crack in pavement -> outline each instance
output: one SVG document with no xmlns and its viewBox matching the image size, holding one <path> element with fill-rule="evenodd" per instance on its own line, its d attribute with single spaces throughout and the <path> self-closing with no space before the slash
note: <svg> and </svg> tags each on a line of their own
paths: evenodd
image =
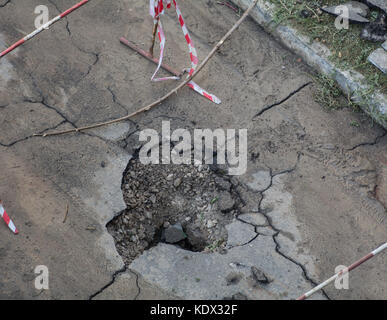
<svg viewBox="0 0 387 320">
<path fill-rule="evenodd" d="M 96 292 L 94 294 L 90 295 L 88 300 L 91 300 L 101 293 L 109 287 L 115 282 L 117 276 L 127 271 L 127 268 L 125 264 L 122 268 L 116 271 L 112 274 L 112 277 L 111 281 L 104 286 Z"/>
<path fill-rule="evenodd" d="M 358 144 L 351 148 L 347 149 L 344 150 L 346 151 L 353 151 L 360 147 L 365 146 L 373 146 L 379 143 L 381 139 L 383 139 L 386 135 L 387 137 L 387 131 L 386 131 L 381 135 L 376 137 L 374 141 L 372 142 L 366 142 Z"/>
<path fill-rule="evenodd" d="M 129 269 L 129 273 L 130 271 L 136 278 L 136 284 L 138 291 L 134 299 L 135 300 L 137 300 L 141 293 L 141 288 L 139 284 L 139 274 L 138 274 L 133 270 Z"/>
<path fill-rule="evenodd" d="M 274 107 L 278 106 L 282 104 L 298 93 L 303 89 L 313 83 L 311 82 L 309 82 L 304 84 L 297 89 L 293 91 L 286 97 L 278 102 L 275 103 L 267 106 L 265 107 L 255 115 L 254 114 L 253 118 L 253 122 L 255 118 L 260 116 L 266 112 Z"/>
<path fill-rule="evenodd" d="M 0 8 L 4 8 L 6 6 L 11 3 L 11 0 L 6 0 L 5 3 L 1 4 L 0 3 Z"/>
<path fill-rule="evenodd" d="M 5 144 L 0 142 L 0 145 L 4 147 L 11 147 L 17 144 L 18 143 L 28 140 L 32 138 L 37 138 L 41 137 L 36 135 L 41 135 L 47 132 L 47 131 L 56 129 L 63 124 L 67 122 L 68 121 L 64 120 L 52 127 L 47 128 L 35 134 L 19 139 L 12 142 L 8 144 Z"/>
<path fill-rule="evenodd" d="M 309 276 L 307 271 L 305 267 L 301 263 L 290 257 L 281 251 L 281 247 L 276 238 L 283 230 L 281 230 L 274 226 L 271 217 L 267 215 L 262 208 L 262 203 L 264 199 L 264 193 L 270 189 L 273 185 L 273 181 L 275 177 L 279 175 L 292 173 L 296 170 L 302 155 L 301 153 L 298 153 L 298 157 L 296 165 L 292 168 L 284 170 L 278 173 L 274 174 L 271 173 L 272 172 L 270 169 L 270 174 L 271 177 L 269 186 L 265 190 L 260 192 L 262 197 L 259 203 L 258 208 L 258 212 L 264 216 L 268 222 L 270 227 L 276 232 L 271 236 L 276 246 L 275 249 L 277 253 L 286 259 L 300 267 L 305 278 L 308 281 L 315 287 L 318 283 Z M 324 290 L 321 290 L 323 295 L 329 300 L 331 299 Z"/>
<path fill-rule="evenodd" d="M 126 106 L 123 105 L 123 104 L 119 102 L 117 97 L 113 90 L 109 85 L 107 88 L 107 89 L 110 93 L 112 95 L 112 99 L 113 103 L 117 105 L 121 108 L 123 109 L 127 116 L 129 114 L 128 109 L 127 111 Z M 130 121 L 131 121 L 131 119 L 127 119 Z"/>
<path fill-rule="evenodd" d="M 241 220 L 239 217 L 242 213 L 237 209 L 239 213 L 237 214 L 236 219 L 241 222 L 249 225 L 254 226 L 254 231 L 256 234 L 256 236 L 244 244 L 231 247 L 241 247 L 249 244 L 253 241 L 260 235 L 268 236 L 270 235 L 263 234 L 258 231 L 258 227 L 264 227 L 271 228 L 275 233 L 271 236 L 275 244 L 275 251 L 281 256 L 299 267 L 302 271 L 303 277 L 315 287 L 318 283 L 312 279 L 308 274 L 307 270 L 304 265 L 292 258 L 287 255 L 281 251 L 281 247 L 276 237 L 283 231 L 275 227 L 273 222 L 270 216 L 266 214 L 262 208 L 262 203 L 264 199 L 264 193 L 270 189 L 273 185 L 273 181 L 275 177 L 284 174 L 288 174 L 294 172 L 297 168 L 299 163 L 302 156 L 302 152 L 298 152 L 297 156 L 297 160 L 293 168 L 286 169 L 281 171 L 277 173 L 273 173 L 272 168 L 268 168 L 270 175 L 270 184 L 263 190 L 256 193 L 262 195 L 258 205 L 258 213 L 262 214 L 265 218 L 268 224 L 262 225 L 257 225 Z M 229 179 L 229 183 L 230 182 L 234 191 L 243 205 L 246 203 L 241 196 L 239 191 L 236 187 L 241 184 L 237 180 Z M 322 293 L 328 300 L 332 300 L 323 289 Z"/>
<path fill-rule="evenodd" d="M 71 42 L 73 46 L 79 50 L 81 52 L 89 55 L 93 55 L 95 57 L 95 61 L 90 65 L 89 64 L 88 70 L 84 76 L 79 80 L 75 83 L 77 84 L 84 79 L 90 74 L 93 67 L 99 62 L 100 58 L 100 52 L 90 52 L 84 49 L 83 49 L 77 45 L 72 37 L 72 33 L 69 26 L 69 21 L 67 16 L 64 18 L 66 19 L 66 23 L 65 27 L 68 34 Z M 55 7 L 59 14 L 61 11 L 56 4 L 56 3 L 51 0 L 48 1 Z"/>
</svg>

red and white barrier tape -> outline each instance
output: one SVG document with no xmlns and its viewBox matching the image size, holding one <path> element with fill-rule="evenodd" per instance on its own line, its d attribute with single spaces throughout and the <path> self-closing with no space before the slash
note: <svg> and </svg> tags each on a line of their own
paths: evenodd
<svg viewBox="0 0 387 320">
<path fill-rule="evenodd" d="M 151 79 L 153 81 L 177 80 L 180 78 L 175 76 L 173 77 L 155 78 L 161 66 L 164 54 L 166 40 L 160 17 L 164 12 L 164 7 L 163 0 L 150 0 L 150 15 L 153 17 L 155 25 L 158 25 L 158 35 L 160 43 L 160 56 L 158 65 L 156 70 Z M 198 65 L 198 58 L 196 50 L 194 46 L 188 30 L 185 24 L 183 17 L 179 8 L 177 4 L 176 0 L 172 0 L 175 7 L 179 22 L 181 27 L 188 46 L 190 57 L 191 63 L 191 67 L 189 70 L 189 76 L 194 73 Z M 214 95 L 209 93 L 204 90 L 194 82 L 190 81 L 187 85 L 194 90 L 211 101 L 217 104 L 221 103 L 220 99 Z M 171 0 L 166 0 L 168 9 L 171 8 Z"/>
<path fill-rule="evenodd" d="M 24 37 L 2 52 L 0 54 L 0 58 L 4 56 L 14 50 L 18 47 L 38 34 L 43 31 L 47 29 L 53 24 L 66 16 L 72 12 L 88 2 L 90 0 L 82 0 L 82 1 L 72 7 L 59 15 L 31 33 Z"/>
<path fill-rule="evenodd" d="M 13 222 L 9 217 L 7 213 L 1 203 L 0 204 L 0 215 L 6 223 L 11 230 L 16 234 L 18 234 L 18 231 Z"/>
<path fill-rule="evenodd" d="M 339 272 L 330 278 L 314 288 L 298 298 L 296 299 L 299 300 L 304 300 L 323 288 L 340 277 L 344 274 L 349 272 L 368 260 L 380 253 L 384 250 L 387 249 L 387 242 L 382 245 L 370 253 L 354 263 L 347 268 Z"/>
</svg>

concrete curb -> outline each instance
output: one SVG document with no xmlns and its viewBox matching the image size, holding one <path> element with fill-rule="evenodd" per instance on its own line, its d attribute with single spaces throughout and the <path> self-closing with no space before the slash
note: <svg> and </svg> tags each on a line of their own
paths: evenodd
<svg viewBox="0 0 387 320">
<path fill-rule="evenodd" d="M 273 14 L 275 9 L 275 5 L 264 0 L 259 0 L 257 6 L 252 10 L 251 17 L 269 33 L 279 40 L 288 48 L 298 55 L 302 57 L 307 64 L 322 73 L 334 78 L 345 94 L 350 95 L 355 102 L 359 104 L 363 111 L 369 115 L 378 123 L 387 129 L 387 97 L 380 92 L 376 92 L 365 100 L 361 93 L 366 91 L 370 88 L 360 82 L 365 77 L 356 71 L 348 70 L 342 70 L 337 67 L 328 59 L 330 55 L 330 50 L 324 45 L 318 42 L 313 41 L 308 37 L 301 34 L 292 27 L 283 25 L 277 25 L 273 20 Z M 231 1 L 245 10 L 252 2 L 252 0 L 233 0 Z"/>
</svg>

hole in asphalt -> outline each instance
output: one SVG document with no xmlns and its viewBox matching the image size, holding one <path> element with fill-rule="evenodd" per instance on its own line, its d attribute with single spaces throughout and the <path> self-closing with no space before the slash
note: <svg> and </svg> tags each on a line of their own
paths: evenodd
<svg viewBox="0 0 387 320">
<path fill-rule="evenodd" d="M 178 246 L 186 250 L 197 252 L 224 252 L 227 240 L 227 231 L 225 226 L 230 223 L 237 214 L 237 208 L 240 201 L 231 184 L 228 177 L 218 172 L 225 172 L 215 165 L 172 165 L 143 165 L 137 155 L 130 160 L 122 179 L 122 189 L 127 208 L 111 221 L 107 225 L 108 230 L 115 240 L 116 247 L 126 264 L 130 264 L 133 260 L 147 250 L 162 242 Z"/>
</svg>

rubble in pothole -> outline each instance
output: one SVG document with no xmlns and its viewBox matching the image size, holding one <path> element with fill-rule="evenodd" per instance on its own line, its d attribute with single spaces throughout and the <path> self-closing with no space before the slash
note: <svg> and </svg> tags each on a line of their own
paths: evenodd
<svg viewBox="0 0 387 320">
<path fill-rule="evenodd" d="M 217 174 L 217 169 L 206 165 L 143 165 L 138 158 L 134 158 L 129 163 L 123 179 L 122 189 L 127 209 L 109 223 L 107 227 L 114 238 L 118 251 L 127 265 L 146 250 L 160 242 L 172 243 L 188 250 L 210 252 L 223 252 L 227 242 L 227 231 L 225 227 L 237 216 L 237 209 L 240 204 L 240 200 L 227 176 Z"/>
</svg>

